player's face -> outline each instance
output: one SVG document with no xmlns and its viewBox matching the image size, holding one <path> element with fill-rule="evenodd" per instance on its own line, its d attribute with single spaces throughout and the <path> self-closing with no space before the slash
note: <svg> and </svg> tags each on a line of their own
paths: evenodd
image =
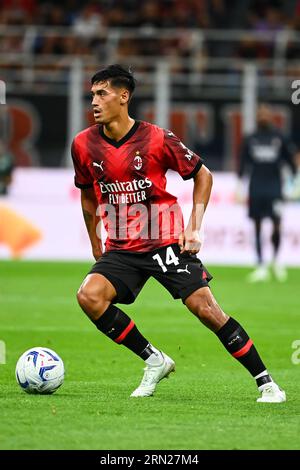
<svg viewBox="0 0 300 470">
<path fill-rule="evenodd" d="M 91 89 L 92 100 L 92 104 L 94 115 L 95 122 L 101 124 L 108 124 L 117 118 L 120 114 L 123 105 L 127 103 L 128 99 L 128 90 L 121 89 L 112 87 L 109 81 L 105 81 L 94 84 Z"/>
<path fill-rule="evenodd" d="M 260 106 L 259 107 L 257 113 L 257 121 L 259 125 L 265 126 L 271 124 L 272 120 L 272 114 L 271 110 L 268 106 L 262 105 Z"/>
</svg>

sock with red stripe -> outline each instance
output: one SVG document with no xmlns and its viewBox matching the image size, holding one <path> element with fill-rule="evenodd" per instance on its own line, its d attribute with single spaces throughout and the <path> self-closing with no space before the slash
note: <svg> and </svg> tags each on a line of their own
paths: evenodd
<svg viewBox="0 0 300 470">
<path fill-rule="evenodd" d="M 150 362 L 161 362 L 161 355 L 157 359 L 156 356 L 159 351 L 150 344 L 139 331 L 132 320 L 124 312 L 114 305 L 110 305 L 107 310 L 103 313 L 101 317 L 93 322 L 98 329 L 111 339 L 118 344 L 122 344 L 132 351 L 148 363 L 150 357 Z"/>
<path fill-rule="evenodd" d="M 265 366 L 260 357 L 252 341 L 239 323 L 231 317 L 216 334 L 229 353 L 241 363 L 260 384 L 262 380 L 270 382 L 272 380 L 267 371 Z"/>
</svg>

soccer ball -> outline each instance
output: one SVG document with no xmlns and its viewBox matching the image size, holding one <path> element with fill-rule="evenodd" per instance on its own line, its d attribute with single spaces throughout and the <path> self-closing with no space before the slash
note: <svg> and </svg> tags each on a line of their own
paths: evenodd
<svg viewBox="0 0 300 470">
<path fill-rule="evenodd" d="M 16 365 L 16 378 L 19 385 L 26 392 L 32 394 L 50 394 L 56 391 L 62 384 L 64 380 L 64 365 L 62 360 L 55 351 L 48 348 L 40 347 L 34 347 L 23 353 Z"/>
</svg>

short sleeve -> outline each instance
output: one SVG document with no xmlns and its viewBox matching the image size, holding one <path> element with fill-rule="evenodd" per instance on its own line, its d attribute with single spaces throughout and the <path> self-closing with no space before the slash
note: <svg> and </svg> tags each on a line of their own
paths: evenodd
<svg viewBox="0 0 300 470">
<path fill-rule="evenodd" d="M 164 144 L 163 148 L 164 152 L 164 157 L 166 161 L 166 165 L 168 169 L 171 169 L 179 173 L 183 179 L 183 180 L 187 180 L 195 176 L 200 169 L 203 163 L 203 161 L 200 156 L 199 156 L 189 149 L 181 142 L 179 138 L 174 135 L 174 133 L 168 130 L 164 130 Z"/>
<path fill-rule="evenodd" d="M 71 152 L 74 167 L 75 173 L 75 174 L 74 180 L 75 186 L 81 189 L 87 189 L 93 187 L 93 180 L 91 175 L 87 167 L 80 157 L 80 154 L 77 149 L 75 138 L 72 143 Z"/>
</svg>

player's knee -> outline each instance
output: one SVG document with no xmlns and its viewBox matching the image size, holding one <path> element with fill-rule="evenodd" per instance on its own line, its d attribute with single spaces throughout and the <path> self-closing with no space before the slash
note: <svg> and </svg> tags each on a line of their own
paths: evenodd
<svg viewBox="0 0 300 470">
<path fill-rule="evenodd" d="M 221 309 L 214 298 L 210 293 L 206 293 L 200 290 L 189 298 L 187 299 L 186 304 L 190 311 L 204 324 L 213 331 L 217 331 L 227 321 L 228 317 Z"/>
<path fill-rule="evenodd" d="M 109 307 L 110 302 L 106 300 L 105 295 L 105 290 L 101 286 L 101 285 L 96 288 L 93 286 L 83 284 L 79 289 L 77 293 L 77 299 L 79 304 L 82 309 L 89 317 L 93 318 L 97 318 L 104 313 L 104 311 Z"/>
<path fill-rule="evenodd" d="M 196 314 L 199 318 L 200 320 L 205 322 L 213 317 L 214 317 L 214 308 L 212 304 L 208 301 L 206 299 L 202 299 L 198 304 L 196 307 Z"/>
<path fill-rule="evenodd" d="M 200 321 L 214 332 L 218 331 L 226 322 L 229 318 L 221 309 L 212 299 L 204 299 L 200 301 L 196 309 L 196 314 Z"/>
<path fill-rule="evenodd" d="M 189 300 L 187 304 L 188 308 L 201 320 L 204 320 L 212 316 L 214 307 L 212 301 L 206 296 L 202 295 L 198 294 L 200 295 L 193 295 Z"/>
</svg>

